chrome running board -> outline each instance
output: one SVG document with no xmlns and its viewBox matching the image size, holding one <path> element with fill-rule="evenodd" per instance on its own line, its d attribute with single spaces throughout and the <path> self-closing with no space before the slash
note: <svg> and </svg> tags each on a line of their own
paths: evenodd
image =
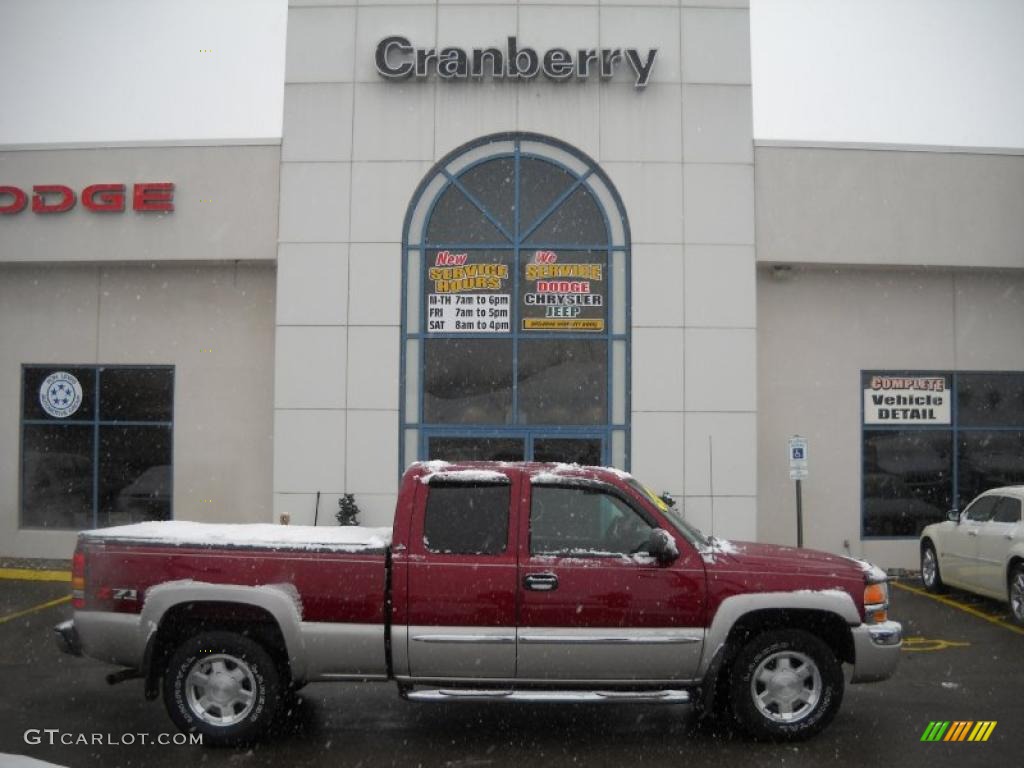
<svg viewBox="0 0 1024 768">
<path fill-rule="evenodd" d="M 621 703 L 676 704 L 690 702 L 690 692 L 679 690 L 624 691 L 562 691 L 443 689 L 409 691 L 405 696 L 408 700 L 418 702 L 487 701 L 540 702 L 567 703 Z"/>
</svg>

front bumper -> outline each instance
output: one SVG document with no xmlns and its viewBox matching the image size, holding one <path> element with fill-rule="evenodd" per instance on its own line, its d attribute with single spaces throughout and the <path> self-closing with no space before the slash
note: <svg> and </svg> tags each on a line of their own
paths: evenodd
<svg viewBox="0 0 1024 768">
<path fill-rule="evenodd" d="M 80 640 L 73 620 L 67 620 L 55 626 L 54 630 L 58 647 L 62 652 L 76 656 L 81 656 L 82 652 Z"/>
<path fill-rule="evenodd" d="M 852 629 L 854 644 L 855 660 L 851 683 L 877 682 L 891 677 L 899 663 L 902 643 L 902 625 L 894 621 L 888 621 L 875 624 L 862 624 Z"/>
</svg>

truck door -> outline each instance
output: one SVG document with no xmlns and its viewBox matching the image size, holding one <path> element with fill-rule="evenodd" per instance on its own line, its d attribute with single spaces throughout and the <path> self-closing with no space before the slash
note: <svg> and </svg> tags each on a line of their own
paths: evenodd
<svg viewBox="0 0 1024 768">
<path fill-rule="evenodd" d="M 516 656 L 515 633 L 515 606 L 517 583 L 515 533 L 509 522 L 513 485 L 518 486 L 518 474 L 513 478 L 498 472 L 456 472 L 438 473 L 418 487 L 414 518 L 411 525 L 407 562 L 407 639 L 410 676 L 418 680 L 511 680 L 515 677 Z"/>
<path fill-rule="evenodd" d="M 522 681 L 555 681 L 597 684 L 686 680 L 695 676 L 703 645 L 704 569 L 699 555 L 686 542 L 677 540 L 680 557 L 666 566 L 640 554 L 657 524 L 653 516 L 611 486 L 523 484 L 524 494 L 528 494 L 529 515 L 520 523 L 520 598 L 518 624 L 518 679 Z"/>
</svg>

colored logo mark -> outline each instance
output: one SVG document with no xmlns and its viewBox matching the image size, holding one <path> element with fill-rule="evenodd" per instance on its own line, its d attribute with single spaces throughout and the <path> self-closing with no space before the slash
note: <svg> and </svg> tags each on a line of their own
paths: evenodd
<svg viewBox="0 0 1024 768">
<path fill-rule="evenodd" d="M 987 741 L 997 725 L 997 721 L 933 721 L 928 724 L 921 737 L 921 741 L 938 742 L 936 741 L 956 742 L 969 741 L 980 742 Z"/>
</svg>

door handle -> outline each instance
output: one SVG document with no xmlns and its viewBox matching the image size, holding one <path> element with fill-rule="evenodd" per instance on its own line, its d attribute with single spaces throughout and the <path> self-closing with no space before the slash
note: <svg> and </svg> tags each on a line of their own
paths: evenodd
<svg viewBox="0 0 1024 768">
<path fill-rule="evenodd" d="M 556 575 L 552 573 L 539 573 L 528 575 L 524 577 L 524 587 L 529 590 L 538 591 L 552 591 L 558 588 L 558 579 Z"/>
<path fill-rule="evenodd" d="M 977 530 L 968 530 L 967 533 L 968 536 L 977 536 L 978 534 Z"/>
</svg>

